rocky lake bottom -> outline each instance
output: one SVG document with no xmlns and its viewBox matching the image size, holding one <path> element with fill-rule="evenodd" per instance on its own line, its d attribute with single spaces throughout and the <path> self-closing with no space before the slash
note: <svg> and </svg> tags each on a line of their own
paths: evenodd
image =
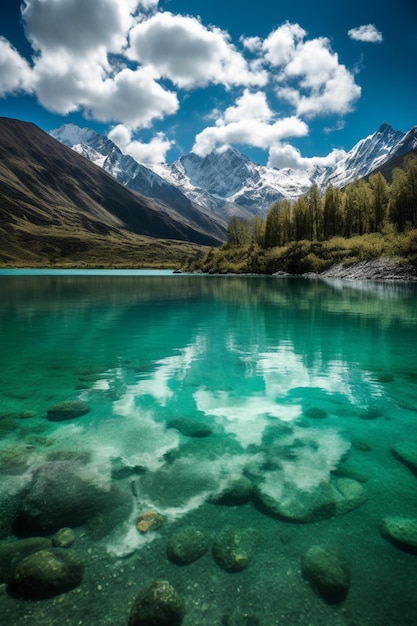
<svg viewBox="0 0 417 626">
<path fill-rule="evenodd" d="M 282 279 L 180 277 L 84 280 L 78 277 L 2 280 L 0 408 L 0 616 L 10 626 L 181 624 L 188 626 L 414 626 L 417 622 L 417 369 L 417 301 L 415 288 L 404 286 L 375 288 Z"/>
</svg>

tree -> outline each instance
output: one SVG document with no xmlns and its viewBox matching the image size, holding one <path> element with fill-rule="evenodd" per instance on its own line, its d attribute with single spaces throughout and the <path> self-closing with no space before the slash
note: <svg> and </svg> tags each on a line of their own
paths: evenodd
<svg viewBox="0 0 417 626">
<path fill-rule="evenodd" d="M 343 234 L 344 224 L 344 194 L 340 189 L 329 186 L 326 190 L 324 199 L 323 214 L 323 235 L 325 239 L 335 236 Z"/>
<path fill-rule="evenodd" d="M 386 219 L 387 215 L 389 196 L 388 186 L 385 179 L 381 173 L 370 175 L 369 180 L 369 185 L 372 192 L 371 207 L 372 208 L 371 215 L 371 226 L 373 231 L 380 231 Z"/>
<path fill-rule="evenodd" d="M 307 201 L 309 212 L 310 230 L 310 234 L 308 238 L 312 241 L 322 238 L 323 209 L 322 199 L 317 185 L 315 182 L 310 188 L 307 194 Z"/>
<path fill-rule="evenodd" d="M 309 209 L 306 197 L 303 196 L 297 199 L 293 207 L 293 217 L 294 239 L 297 241 L 309 238 L 311 233 L 311 229 Z"/>
<path fill-rule="evenodd" d="M 227 230 L 227 245 L 232 246 L 240 246 L 247 245 L 250 241 L 250 230 L 249 225 L 247 220 L 243 219 L 233 216 L 230 221 Z"/>
</svg>

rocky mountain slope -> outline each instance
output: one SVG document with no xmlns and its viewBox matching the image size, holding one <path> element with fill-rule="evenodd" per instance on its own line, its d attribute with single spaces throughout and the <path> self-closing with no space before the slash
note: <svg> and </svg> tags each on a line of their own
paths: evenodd
<svg viewBox="0 0 417 626">
<path fill-rule="evenodd" d="M 105 249 L 105 240 L 117 239 L 118 244 L 122 244 L 124 239 L 136 235 L 214 245 L 221 241 L 223 232 L 219 225 L 215 235 L 211 219 L 199 217 L 199 222 L 181 215 L 169 205 L 159 200 L 151 199 L 127 189 L 101 168 L 85 159 L 53 138 L 33 124 L 0 117 L 0 262 L 7 262 L 7 258 L 32 251 L 35 257 L 40 254 L 60 257 L 73 252 L 77 247 L 84 250 L 94 244 L 95 239 L 101 238 Z"/>
<path fill-rule="evenodd" d="M 309 169 L 301 170 L 286 168 L 281 170 L 255 164 L 233 147 L 217 149 L 204 158 L 192 153 L 183 155 L 171 165 L 161 164 L 148 168 L 135 162 L 132 158 L 122 154 L 112 142 L 88 129 L 80 129 L 71 125 L 66 125 L 52 132 L 53 136 L 107 170 L 125 185 L 151 195 L 157 186 L 164 198 L 175 189 L 192 202 L 210 212 L 214 220 L 219 217 L 229 219 L 231 215 L 250 217 L 258 213 L 265 213 L 274 201 L 282 198 L 295 199 L 307 191 L 314 182 L 323 190 L 329 185 L 343 187 L 354 180 L 365 176 L 395 158 L 417 148 L 417 125 L 405 133 L 395 130 L 388 123 L 383 123 L 376 132 L 361 140 L 332 166 L 326 167 L 313 166 Z"/>
</svg>

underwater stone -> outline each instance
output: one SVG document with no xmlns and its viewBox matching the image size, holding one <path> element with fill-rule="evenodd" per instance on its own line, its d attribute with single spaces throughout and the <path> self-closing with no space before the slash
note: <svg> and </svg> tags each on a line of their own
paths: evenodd
<svg viewBox="0 0 417 626">
<path fill-rule="evenodd" d="M 340 463 L 334 471 L 333 474 L 339 476 L 352 479 L 358 482 L 364 483 L 369 480 L 369 475 L 365 472 L 364 472 L 360 461 L 356 461 L 349 459 L 348 460 Z"/>
<path fill-rule="evenodd" d="M 182 599 L 168 581 L 157 581 L 139 591 L 134 601 L 129 618 L 128 626 L 180 626 L 183 620 L 185 613 L 185 606 Z"/>
<path fill-rule="evenodd" d="M 254 500 L 259 509 L 266 514 L 288 521 L 306 523 L 313 522 L 332 517 L 336 511 L 336 504 L 334 492 L 330 484 L 315 470 L 305 468 L 305 487 L 292 482 L 283 481 L 276 485 L 276 491 L 263 484 L 256 487 L 254 493 Z M 300 473 L 300 480 L 304 474 Z"/>
<path fill-rule="evenodd" d="M 372 406 L 374 407 L 369 407 L 358 416 L 363 420 L 374 420 L 380 418 L 384 416 L 384 410 L 382 407 L 376 406 Z"/>
<path fill-rule="evenodd" d="M 128 505 L 132 500 L 131 493 L 128 500 L 127 493 L 117 486 L 110 484 L 87 467 L 76 461 L 59 461 L 55 462 L 47 462 L 37 468 L 34 473 L 32 485 L 19 510 L 17 518 L 17 526 L 27 530 L 53 533 L 64 527 L 74 527 L 82 524 L 99 514 L 105 513 L 109 514 L 124 503 Z M 130 512 L 129 506 L 126 515 Z"/>
<path fill-rule="evenodd" d="M 335 483 L 336 515 L 340 515 L 345 514 L 363 505 L 367 500 L 367 493 L 363 486 L 358 482 L 349 478 L 340 478 Z"/>
<path fill-rule="evenodd" d="M 236 477 L 232 477 L 231 479 L 221 491 L 210 496 L 209 501 L 210 503 L 215 504 L 231 506 L 242 505 L 248 503 L 252 497 L 254 487 L 252 482 L 247 478 L 243 476 Z"/>
<path fill-rule="evenodd" d="M 90 407 L 86 402 L 80 401 L 66 401 L 53 406 L 47 410 L 47 419 L 51 421 L 64 421 L 74 419 L 82 416 L 86 414 L 90 411 Z"/>
<path fill-rule="evenodd" d="M 311 407 L 303 411 L 303 415 L 306 417 L 313 419 L 322 419 L 328 416 L 325 410 L 319 407 Z"/>
<path fill-rule="evenodd" d="M 391 449 L 391 453 L 399 460 L 405 465 L 417 476 L 417 443 L 406 441 L 408 442 L 403 442 L 396 445 Z"/>
<path fill-rule="evenodd" d="M 345 558 L 335 550 L 321 545 L 313 545 L 305 554 L 302 558 L 302 571 L 304 575 L 323 598 L 330 602 L 338 602 L 343 600 L 346 596 L 348 592 L 351 578 L 349 565 Z"/>
<path fill-rule="evenodd" d="M 81 583 L 84 571 L 84 564 L 78 555 L 74 551 L 58 548 L 50 548 L 35 552 L 22 560 L 17 566 L 9 586 L 9 590 L 12 594 L 29 599 L 41 599 L 55 596 L 75 588 Z"/>
<path fill-rule="evenodd" d="M 191 525 L 180 529 L 174 533 L 168 540 L 166 548 L 168 559 L 172 562 L 179 565 L 186 565 L 191 563 L 203 556 L 207 552 L 209 540 L 207 534 L 203 531 Z"/>
<path fill-rule="evenodd" d="M 198 422 L 197 420 L 178 417 L 180 418 L 173 418 L 167 422 L 167 428 L 173 428 L 177 430 L 184 435 L 190 437 L 203 438 L 208 436 L 212 434 L 212 430 L 207 426 Z"/>
<path fill-rule="evenodd" d="M 14 520 L 18 512 L 24 498 L 30 486 L 30 482 L 26 476 L 11 476 L 7 475 L 7 480 L 0 481 L 0 538 L 8 537 L 11 533 Z"/>
<path fill-rule="evenodd" d="M 74 544 L 75 540 L 75 535 L 74 531 L 70 528 L 60 528 L 51 538 L 52 544 L 54 547 L 69 548 Z"/>
<path fill-rule="evenodd" d="M 238 572 L 244 569 L 249 563 L 253 556 L 259 537 L 258 531 L 254 528 L 240 529 L 228 525 L 221 530 L 216 537 L 212 549 L 213 557 L 217 564 L 223 569 L 228 572 Z"/>
<path fill-rule="evenodd" d="M 21 560 L 33 553 L 51 547 L 52 544 L 50 539 L 42 537 L 32 537 L 25 539 L 10 541 L 0 544 L 0 582 L 8 582 L 12 579 L 15 569 Z"/>
<path fill-rule="evenodd" d="M 385 538 L 398 547 L 405 549 L 405 550 L 417 553 L 417 518 L 413 518 L 397 516 L 391 516 L 383 519 L 380 526 L 381 533 Z"/>
</svg>

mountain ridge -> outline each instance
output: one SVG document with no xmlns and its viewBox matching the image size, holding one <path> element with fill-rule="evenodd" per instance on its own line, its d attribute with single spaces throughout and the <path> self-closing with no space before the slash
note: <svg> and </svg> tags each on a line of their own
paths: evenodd
<svg viewBox="0 0 417 626">
<path fill-rule="evenodd" d="M 203 157 L 192 152 L 181 156 L 172 165 L 162 164 L 144 165 L 132 160 L 141 168 L 143 189 L 149 194 L 149 182 L 155 175 L 171 188 L 175 188 L 199 209 L 203 208 L 214 219 L 230 220 L 231 216 L 251 218 L 256 214 L 265 215 L 272 203 L 283 198 L 294 200 L 308 191 L 314 182 L 323 192 L 328 185 L 343 187 L 357 179 L 367 176 L 393 158 L 417 148 L 417 126 L 404 133 L 393 128 L 384 121 L 375 132 L 360 140 L 331 166 L 312 164 L 309 168 L 298 170 L 289 168 L 277 169 L 253 163 L 248 157 L 232 146 L 221 147 Z M 65 126 L 50 132 L 61 141 L 63 137 L 66 144 L 89 158 L 95 158 L 97 164 L 112 172 L 120 181 L 129 186 L 128 175 L 122 165 L 122 160 L 118 160 L 119 169 L 108 166 L 109 160 L 115 153 L 115 143 L 109 152 L 105 139 L 99 140 L 97 136 L 92 142 L 90 129 L 82 129 L 78 136 L 79 142 L 71 146 L 71 129 L 66 133 Z M 100 152 L 94 157 L 87 151 L 101 140 Z"/>
</svg>

